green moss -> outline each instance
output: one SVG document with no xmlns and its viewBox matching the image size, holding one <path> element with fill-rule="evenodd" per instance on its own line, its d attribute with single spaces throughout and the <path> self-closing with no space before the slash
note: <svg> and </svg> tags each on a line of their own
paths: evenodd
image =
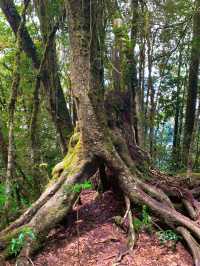
<svg viewBox="0 0 200 266">
<path fill-rule="evenodd" d="M 66 156 L 63 161 L 64 165 L 64 170 L 67 170 L 70 174 L 74 173 L 75 168 L 77 168 L 77 164 L 79 159 L 79 156 L 78 156 L 81 151 L 81 142 L 80 135 L 81 134 L 77 133 L 71 138 L 68 152 Z M 75 142 L 73 141 L 77 141 L 76 145 L 73 147 L 71 144 Z"/>
<path fill-rule="evenodd" d="M 108 151 L 112 153 L 113 151 L 113 145 L 112 141 L 108 139 L 109 140 L 105 142 L 105 146 Z"/>
<path fill-rule="evenodd" d="M 192 172 L 191 174 L 190 172 L 190 176 L 195 178 L 200 179 L 200 173 L 196 172 Z M 187 176 L 187 172 L 181 172 L 183 173 L 178 173 L 178 176 L 186 177 Z"/>
<path fill-rule="evenodd" d="M 52 173 L 53 177 L 50 182 L 51 185 L 53 181 L 54 182 L 55 182 L 62 172 L 65 170 L 69 173 L 67 174 L 73 174 L 77 172 L 78 170 L 77 166 L 81 151 L 81 146 L 82 148 L 80 134 L 76 129 L 75 131 L 71 138 L 70 139 L 68 148 L 68 152 L 63 161 L 59 163 L 53 168 Z"/>
</svg>

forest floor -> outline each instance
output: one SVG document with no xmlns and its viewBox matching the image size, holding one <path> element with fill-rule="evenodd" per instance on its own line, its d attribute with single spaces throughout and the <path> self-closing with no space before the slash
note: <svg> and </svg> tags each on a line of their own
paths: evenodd
<svg viewBox="0 0 200 266">
<path fill-rule="evenodd" d="M 122 229 L 115 225 L 113 221 L 113 216 L 121 215 L 124 208 L 122 201 L 116 199 L 111 191 L 109 191 L 98 197 L 95 191 L 88 190 L 81 193 L 81 197 L 82 205 L 76 206 L 72 213 L 66 217 L 66 220 L 57 228 L 51 231 L 48 237 L 45 247 L 35 258 L 33 262 L 35 266 L 105 266 L 123 265 L 146 266 L 193 266 L 192 258 L 184 246 L 179 242 L 173 251 L 169 244 L 161 245 L 155 233 L 150 235 L 144 232 L 140 233 L 133 251 L 128 254 L 124 255 L 120 262 L 116 263 L 119 258 L 119 254 L 123 254 L 127 247 L 127 236 Z"/>
</svg>

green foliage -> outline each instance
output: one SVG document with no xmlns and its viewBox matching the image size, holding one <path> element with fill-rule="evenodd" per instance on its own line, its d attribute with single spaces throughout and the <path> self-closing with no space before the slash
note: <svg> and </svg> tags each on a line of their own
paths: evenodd
<svg viewBox="0 0 200 266">
<path fill-rule="evenodd" d="M 17 238 L 12 238 L 10 243 L 9 250 L 10 255 L 17 256 L 25 244 L 26 244 L 27 240 L 35 240 L 36 238 L 34 233 L 32 229 L 28 227 L 24 227 L 26 228 L 22 229 Z"/>
<path fill-rule="evenodd" d="M 5 189 L 5 185 L 1 184 L 0 185 L 0 211 L 2 209 L 5 203 L 6 199 Z"/>
<path fill-rule="evenodd" d="M 140 219 L 136 217 L 135 219 L 134 217 L 133 223 L 134 227 L 137 232 L 143 230 L 145 230 L 150 233 L 152 232 L 152 220 L 150 215 L 149 214 L 148 209 L 146 205 L 143 205 L 142 208 L 141 218 Z"/>
<path fill-rule="evenodd" d="M 92 187 L 93 187 L 91 182 L 90 181 L 86 181 L 83 183 L 73 185 L 69 185 L 65 186 L 65 191 L 68 192 L 74 192 L 79 193 L 83 190 L 92 189 Z"/>
<path fill-rule="evenodd" d="M 163 244 L 167 242 L 168 241 L 173 241 L 174 243 L 174 248 L 175 246 L 177 241 L 181 240 L 182 239 L 180 235 L 179 235 L 174 231 L 169 229 L 167 230 L 162 230 L 157 232 L 158 238 L 159 239 L 161 244 Z"/>
<path fill-rule="evenodd" d="M 143 221 L 136 217 L 135 217 L 133 221 L 134 229 L 137 231 L 135 232 L 140 232 L 138 231 L 142 230 L 143 226 Z"/>
<path fill-rule="evenodd" d="M 123 25 L 119 27 L 114 27 L 113 30 L 114 35 L 115 34 L 117 38 L 125 38 L 126 34 L 125 34 L 127 31 L 127 26 L 125 25 Z"/>
<path fill-rule="evenodd" d="M 0 225 L 2 225 L 7 222 L 4 218 L 5 214 L 4 210 L 6 202 L 9 200 L 9 211 L 8 216 L 17 217 L 20 212 L 20 208 L 26 208 L 30 206 L 30 200 L 26 196 L 18 194 L 25 188 L 23 188 L 21 183 L 16 181 L 17 182 L 13 181 L 11 189 L 11 193 L 9 199 L 6 194 L 6 189 L 5 184 L 0 184 L 0 215 L 2 215 L 1 223 Z M 30 194 L 34 194 L 33 193 L 30 189 Z"/>
</svg>

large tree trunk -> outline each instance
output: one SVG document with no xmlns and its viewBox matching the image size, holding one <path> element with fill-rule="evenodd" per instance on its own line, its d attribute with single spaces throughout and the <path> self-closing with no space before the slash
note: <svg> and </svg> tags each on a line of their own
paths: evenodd
<svg viewBox="0 0 200 266">
<path fill-rule="evenodd" d="M 130 145 L 126 135 L 121 129 L 116 127 L 116 121 L 109 123 L 110 117 L 117 117 L 113 114 L 117 108 L 112 108 L 108 118 L 104 108 L 104 101 L 100 70 L 98 67 L 99 54 L 97 33 L 96 8 L 97 0 L 88 1 L 86 0 L 67 0 L 67 5 L 70 35 L 70 41 L 72 53 L 71 72 L 71 76 L 73 95 L 76 102 L 78 118 L 76 130 L 70 141 L 68 153 L 64 160 L 55 167 L 53 171 L 54 178 L 39 199 L 16 221 L 1 232 L 0 233 L 0 243 L 3 250 L 1 255 L 5 257 L 9 255 L 8 246 L 12 238 L 18 236 L 23 229 L 29 227 L 34 233 L 35 239 L 28 238 L 20 253 L 21 257 L 28 257 L 37 249 L 48 234 L 49 230 L 62 220 L 71 209 L 78 195 L 73 188 L 76 183 L 81 183 L 95 174 L 98 169 L 104 165 L 108 173 L 111 183 L 118 187 L 131 202 L 137 202 L 149 206 L 153 211 L 157 215 L 169 225 L 174 228 L 181 226 L 178 230 L 184 237 L 190 246 L 194 255 L 196 266 L 200 264 L 198 253 L 199 249 L 190 232 L 200 241 L 200 228 L 198 224 L 182 214 L 176 211 L 169 197 L 162 191 L 165 190 L 174 197 L 179 198 L 183 197 L 188 201 L 188 205 L 195 211 L 198 210 L 198 203 L 193 196 L 197 191 L 188 191 L 186 188 L 178 187 L 178 183 L 172 187 L 177 186 L 181 193 L 177 195 L 177 190 L 170 189 L 170 178 L 157 171 L 149 170 L 149 159 L 146 153 L 136 145 Z M 152 177 L 151 185 L 143 181 L 141 177 L 145 174 Z M 163 190 L 159 188 L 158 179 L 162 179 L 161 183 Z M 156 181 L 156 187 L 152 183 Z"/>
</svg>

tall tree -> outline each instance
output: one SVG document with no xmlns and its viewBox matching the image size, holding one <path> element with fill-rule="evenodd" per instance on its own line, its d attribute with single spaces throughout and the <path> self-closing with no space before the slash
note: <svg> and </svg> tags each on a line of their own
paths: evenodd
<svg viewBox="0 0 200 266">
<path fill-rule="evenodd" d="M 9 113 L 8 121 L 9 123 L 8 150 L 7 154 L 8 154 L 7 164 L 6 183 L 6 193 L 7 199 L 5 205 L 5 218 L 9 217 L 7 216 L 10 210 L 11 190 L 13 179 L 14 168 L 15 164 L 14 160 L 15 156 L 14 145 L 14 128 L 15 112 L 18 94 L 20 83 L 20 64 L 22 48 L 20 39 L 19 34 L 25 23 L 26 19 L 26 12 L 30 1 L 28 0 L 29 1 L 25 1 L 24 8 L 22 14 L 22 19 L 19 25 L 19 27 L 17 31 L 16 39 L 17 43 L 17 48 L 16 55 L 15 66 L 13 74 L 13 79 L 11 89 L 11 94 L 8 113 Z"/>
<path fill-rule="evenodd" d="M 196 3 L 193 20 L 193 36 L 192 40 L 191 57 L 190 62 L 189 77 L 187 95 L 187 99 L 185 117 L 184 133 L 183 142 L 182 161 L 184 166 L 187 166 L 189 157 L 190 147 L 191 145 L 194 126 L 195 118 L 196 104 L 197 100 L 198 82 L 199 67 L 200 53 L 200 38 L 199 40 L 200 32 L 200 1 L 198 0 L 196 2 Z"/>
<path fill-rule="evenodd" d="M 4 133 L 3 135 L 3 130 L 1 120 L 0 123 L 0 149 L 2 156 L 5 168 L 7 167 L 7 142 L 6 144 Z"/>
<path fill-rule="evenodd" d="M 177 86 L 176 97 L 175 116 L 174 121 L 175 119 L 174 128 L 173 142 L 172 153 L 173 167 L 175 167 L 177 169 L 180 163 L 180 152 L 181 154 L 180 147 L 180 137 L 181 139 L 180 133 L 180 129 L 181 123 L 180 123 L 181 105 L 181 90 L 182 86 L 181 75 L 182 57 L 181 50 L 179 56 L 179 61 L 177 77 Z"/>
<path fill-rule="evenodd" d="M 45 92 L 48 100 L 50 112 L 52 118 L 60 140 L 60 144 L 63 155 L 67 150 L 67 144 L 72 131 L 72 125 L 71 120 L 64 96 L 63 91 L 60 85 L 58 70 L 56 66 L 55 49 L 54 49 L 51 55 L 51 59 L 54 59 L 48 65 L 46 64 L 42 70 L 41 77 Z M 40 61 L 42 60 L 39 56 L 35 46 L 29 34 L 27 29 L 24 24 L 24 26 L 21 30 L 20 35 L 23 50 L 24 50 L 28 57 L 30 57 L 32 61 L 35 68 L 39 69 L 40 65 Z M 14 33 L 16 34 L 20 24 L 21 18 L 12 0 L 0 0 L 0 6 L 6 17 Z M 50 83 L 51 79 L 54 80 L 54 84 Z M 48 32 L 44 33 L 47 34 L 51 34 Z M 46 38 L 49 38 L 46 34 Z"/>
</svg>

